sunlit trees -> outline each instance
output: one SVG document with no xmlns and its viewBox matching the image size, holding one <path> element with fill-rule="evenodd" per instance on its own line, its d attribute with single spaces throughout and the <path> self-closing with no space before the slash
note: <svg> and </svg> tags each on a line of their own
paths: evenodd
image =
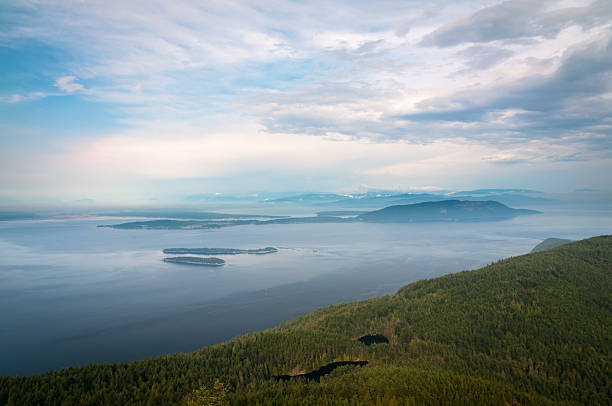
<svg viewBox="0 0 612 406">
<path fill-rule="evenodd" d="M 201 386 L 192 393 L 187 399 L 187 406 L 228 406 L 229 404 L 227 397 L 227 390 L 224 384 L 218 380 L 215 380 L 212 388 L 205 386 Z"/>
</svg>

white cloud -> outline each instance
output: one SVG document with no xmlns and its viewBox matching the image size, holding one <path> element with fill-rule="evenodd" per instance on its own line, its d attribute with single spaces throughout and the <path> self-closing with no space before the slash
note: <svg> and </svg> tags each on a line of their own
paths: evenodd
<svg viewBox="0 0 612 406">
<path fill-rule="evenodd" d="M 76 82 L 78 77 L 72 76 L 64 76 L 56 79 L 55 85 L 61 90 L 68 93 L 72 93 L 83 90 L 85 88 L 81 84 Z"/>
<path fill-rule="evenodd" d="M 5 103 L 12 104 L 25 102 L 39 99 L 44 98 L 53 94 L 54 93 L 40 92 L 30 92 L 22 94 L 16 93 L 5 96 L 0 96 L 0 103 Z"/>
<path fill-rule="evenodd" d="M 313 184 L 336 190 L 354 190 L 364 183 L 381 188 L 416 189 L 435 185 L 443 188 L 462 187 L 477 187 L 492 176 L 505 176 L 510 165 L 515 173 L 523 173 L 523 180 L 528 179 L 528 171 L 545 171 L 553 164 L 559 172 L 574 170 L 576 164 L 585 159 L 597 165 L 609 158 L 603 153 L 594 151 L 580 156 L 573 155 L 576 150 L 586 150 L 582 144 L 587 140 L 579 138 L 568 140 L 569 145 L 560 145 L 554 140 L 525 142 L 520 145 L 480 145 L 464 140 L 441 140 L 425 144 L 416 144 L 400 141 L 381 143 L 290 134 L 272 134 L 259 131 L 228 133 L 207 133 L 198 128 L 183 125 L 154 122 L 141 129 L 90 140 L 71 139 L 61 146 L 60 152 L 24 159 L 24 154 L 12 151 L 11 155 L 30 163 L 17 177 L 14 170 L 1 176 L 0 182 L 18 186 L 35 184 L 42 189 L 53 187 L 86 190 L 112 193 L 127 192 L 138 182 L 139 193 L 154 193 L 156 182 L 173 182 L 175 193 L 192 194 L 194 185 L 205 184 L 210 188 L 227 192 L 254 192 L 258 190 L 310 189 Z M 9 167 L 18 162 L 9 159 L 4 163 Z M 549 183 L 538 187 L 549 188 L 557 186 Z"/>
<path fill-rule="evenodd" d="M 96 129 L 83 128 L 84 139 L 57 140 L 70 151 L 39 162 L 37 170 L 66 171 L 47 180 L 105 177 L 121 183 L 122 179 L 166 179 L 244 177 L 254 173 L 287 173 L 298 178 L 336 176 L 336 183 L 402 185 L 408 187 L 432 185 L 449 186 L 448 177 L 496 175 L 505 168 L 546 164 L 573 165 L 586 157 L 602 160 L 592 151 L 609 149 L 610 123 L 583 112 L 605 112 L 611 100 L 604 85 L 586 96 L 573 88 L 572 106 L 549 103 L 547 111 L 537 111 L 518 102 L 542 97 L 545 89 L 551 101 L 565 101 L 567 93 L 555 94 L 555 79 L 571 56 L 576 78 L 601 57 L 588 59 L 588 49 L 595 57 L 607 49 L 590 45 L 608 37 L 612 26 L 605 2 L 573 1 L 530 7 L 524 2 L 458 2 L 442 0 L 431 4 L 337 1 L 294 2 L 281 0 L 257 5 L 241 1 L 131 1 L 127 2 L 51 0 L 15 4 L 10 24 L 0 30 L 0 43 L 17 48 L 28 40 L 66 57 L 51 74 L 41 67 L 41 77 L 71 72 L 54 81 L 59 93 L 16 87 L 0 98 L 3 103 L 21 103 L 51 94 L 75 94 L 87 101 L 104 101 L 128 129 L 100 136 Z M 526 20 L 505 18 L 516 9 Z M 501 31 L 486 24 L 503 19 Z M 568 137 L 579 135 L 588 137 L 577 141 Z M 541 83 L 552 83 L 546 90 Z"/>
</svg>

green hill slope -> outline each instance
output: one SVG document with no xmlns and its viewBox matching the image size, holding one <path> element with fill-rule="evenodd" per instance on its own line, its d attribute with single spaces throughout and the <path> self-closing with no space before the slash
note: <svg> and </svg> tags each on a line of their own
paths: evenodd
<svg viewBox="0 0 612 406">
<path fill-rule="evenodd" d="M 612 236 L 603 236 L 568 244 L 556 249 L 503 260 L 483 268 L 410 284 L 391 296 L 328 307 L 300 317 L 269 330 L 243 336 L 187 354 L 175 354 L 142 361 L 109 365 L 93 365 L 25 378 L 0 378 L 0 404 L 14 405 L 59 404 L 186 404 L 185 396 L 201 384 L 210 385 L 217 378 L 229 386 L 228 400 L 233 404 L 345 405 L 446 404 L 610 404 L 612 394 Z M 277 375 L 312 371 L 335 360 L 369 360 L 369 365 L 361 367 L 347 366 L 336 369 L 317 383 L 300 378 L 280 383 L 272 378 Z M 390 343 L 367 346 L 356 340 L 368 332 L 382 334 Z"/>
</svg>

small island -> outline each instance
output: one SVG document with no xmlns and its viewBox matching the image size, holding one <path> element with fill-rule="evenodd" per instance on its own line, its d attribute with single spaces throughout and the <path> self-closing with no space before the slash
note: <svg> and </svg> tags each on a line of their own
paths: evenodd
<svg viewBox="0 0 612 406">
<path fill-rule="evenodd" d="M 222 248 L 172 248 L 164 249 L 163 252 L 165 254 L 181 254 L 204 255 L 232 255 L 247 254 L 262 255 L 267 254 L 274 253 L 278 252 L 278 249 L 273 247 L 264 247 L 266 248 L 252 249 L 244 249 Z"/>
<path fill-rule="evenodd" d="M 184 230 L 211 229 L 219 229 L 231 226 L 260 223 L 258 220 L 229 220 L 225 221 L 215 220 L 177 220 L 163 219 L 161 220 L 155 220 L 128 222 L 110 225 L 98 225 L 99 228 L 109 228 L 129 230 L 134 229 L 167 230 L 179 229 Z"/>
<path fill-rule="evenodd" d="M 212 266 L 217 267 L 225 265 L 225 261 L 219 258 L 211 257 L 204 258 L 200 257 L 181 256 L 179 257 L 167 257 L 162 260 L 165 262 L 190 265 L 207 266 Z"/>
</svg>

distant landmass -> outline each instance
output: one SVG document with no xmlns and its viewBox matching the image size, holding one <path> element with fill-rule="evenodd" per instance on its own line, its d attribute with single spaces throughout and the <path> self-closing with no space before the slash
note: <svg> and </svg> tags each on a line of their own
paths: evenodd
<svg viewBox="0 0 612 406">
<path fill-rule="evenodd" d="M 534 247 L 531 252 L 537 252 L 546 250 L 561 246 L 569 243 L 573 240 L 554 238 L 548 238 L 543 241 Z"/>
<path fill-rule="evenodd" d="M 255 223 L 259 225 L 284 224 L 292 224 L 315 223 L 336 223 L 349 222 L 352 220 L 346 218 L 330 216 L 312 216 L 308 217 L 296 217 L 284 218 L 269 220 L 262 221 Z"/>
<path fill-rule="evenodd" d="M 340 195 L 332 193 L 306 193 L 302 194 L 272 199 L 269 201 L 276 202 L 304 203 L 323 202 L 333 202 L 350 197 L 345 195 Z"/>
<path fill-rule="evenodd" d="M 361 213 L 352 217 L 340 217 L 320 214 L 316 216 L 275 218 L 268 220 L 228 220 L 220 221 L 212 220 L 208 221 L 188 220 L 158 220 L 130 222 L 113 225 L 100 225 L 97 227 L 110 227 L 120 229 L 217 229 L 231 226 L 252 224 L 257 225 L 319 223 L 371 222 L 378 223 L 432 222 L 445 221 L 451 222 L 464 221 L 492 221 L 509 219 L 521 215 L 539 214 L 538 210 L 514 209 L 495 201 L 444 200 L 404 205 L 398 205 L 390 206 L 380 210 L 360 212 L 352 211 L 338 211 L 334 213 Z"/>
<path fill-rule="evenodd" d="M 427 193 L 408 193 L 386 192 L 366 192 L 368 193 L 350 194 L 316 193 L 295 195 L 271 200 L 272 203 L 288 203 L 300 205 L 317 206 L 327 206 L 347 208 L 349 207 L 364 208 L 370 208 L 383 207 L 395 204 L 404 203 L 413 203 L 427 201 L 442 200 L 446 199 L 446 196 Z"/>
<path fill-rule="evenodd" d="M 217 221 L 180 220 L 151 220 L 145 221 L 129 222 L 111 225 L 99 225 L 96 227 L 108 227 L 118 229 L 217 229 L 229 226 L 252 224 L 255 224 L 259 222 L 258 220 L 239 220 Z"/>
<path fill-rule="evenodd" d="M 391 190 L 369 190 L 364 192 L 346 193 L 317 192 L 275 193 L 264 193 L 241 195 L 207 194 L 197 194 L 185 197 L 186 202 L 225 202 L 230 204 L 251 202 L 275 205 L 324 206 L 338 207 L 342 209 L 353 208 L 381 208 L 392 205 L 451 199 L 474 200 L 493 200 L 512 205 L 520 205 L 536 203 L 543 204 L 550 204 L 555 202 L 542 192 L 528 189 L 502 188 L 494 189 L 480 189 L 461 191 L 441 190 L 421 191 L 409 190 L 405 191 Z"/>
<path fill-rule="evenodd" d="M 317 216 L 325 217 L 334 216 L 357 216 L 362 214 L 367 213 L 367 211 L 359 210 L 338 210 L 336 211 L 326 211 L 316 212 Z"/>
<path fill-rule="evenodd" d="M 541 192 L 528 189 L 476 189 L 478 190 L 460 191 L 410 192 L 378 191 L 373 191 L 362 193 L 341 194 L 327 193 L 307 193 L 267 200 L 270 203 L 288 203 L 297 205 L 339 207 L 343 209 L 354 208 L 381 208 L 393 205 L 401 205 L 452 199 L 457 199 L 475 201 L 491 200 L 500 202 L 504 204 L 521 206 L 534 204 L 545 205 L 556 203 L 556 201 L 547 197 Z"/>
<path fill-rule="evenodd" d="M 39 214 L 31 212 L 17 211 L 0 211 L 0 221 L 26 220 L 31 220 L 40 219 L 41 217 Z"/>
<path fill-rule="evenodd" d="M 276 216 L 252 214 L 237 214 L 210 212 L 188 211 L 177 209 L 163 209 L 152 209 L 148 210 L 124 210 L 120 211 L 99 213 L 98 216 L 117 217 L 135 217 L 154 218 L 177 219 L 219 220 L 239 219 L 272 218 L 277 218 L 288 217 L 286 216 Z"/>
<path fill-rule="evenodd" d="M 201 257 L 183 256 L 178 257 L 168 257 L 163 259 L 164 263 L 165 262 L 190 265 L 207 266 L 222 266 L 226 263 L 223 259 L 212 257 Z"/>
<path fill-rule="evenodd" d="M 205 255 L 230 255 L 247 254 L 262 255 L 267 254 L 274 253 L 278 252 L 278 249 L 274 247 L 264 247 L 266 248 L 252 249 L 244 249 L 222 248 L 172 248 L 164 249 L 163 252 L 165 254 L 182 254 Z"/>
<path fill-rule="evenodd" d="M 488 221 L 508 219 L 521 215 L 526 215 L 540 213 L 534 210 L 518 209 L 513 209 L 501 203 L 493 201 L 478 201 L 444 200 L 446 201 L 420 203 L 409 205 L 397 205 L 359 215 L 357 219 L 368 222 L 389 222 L 393 223 L 414 222 L 426 222 L 447 221 L 451 222 L 464 221 Z"/>
<path fill-rule="evenodd" d="M 478 196 L 494 194 L 542 194 L 542 192 L 534 190 L 528 189 L 517 189 L 513 188 L 499 189 L 492 188 L 494 189 L 479 189 L 463 191 L 451 192 L 447 195 L 458 196 Z"/>
</svg>

